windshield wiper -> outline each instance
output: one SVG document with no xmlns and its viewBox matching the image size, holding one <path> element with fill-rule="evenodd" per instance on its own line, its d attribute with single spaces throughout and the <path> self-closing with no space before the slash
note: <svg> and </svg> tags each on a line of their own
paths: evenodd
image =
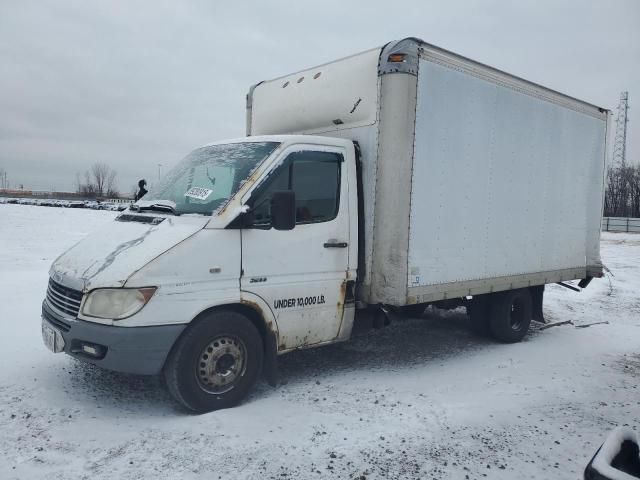
<svg viewBox="0 0 640 480">
<path fill-rule="evenodd" d="M 169 212 L 176 216 L 180 215 L 172 205 L 161 203 L 155 203 L 155 204 L 140 206 L 135 204 L 130 206 L 131 210 L 142 212 L 143 211 L 154 211 Z"/>
</svg>

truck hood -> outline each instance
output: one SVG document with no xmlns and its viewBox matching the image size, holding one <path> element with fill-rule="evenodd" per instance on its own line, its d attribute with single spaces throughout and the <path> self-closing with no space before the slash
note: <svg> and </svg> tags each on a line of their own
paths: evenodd
<svg viewBox="0 0 640 480">
<path fill-rule="evenodd" d="M 210 218 L 205 216 L 191 217 L 152 217 L 141 215 L 123 215 L 83 239 L 65 252 L 53 262 L 49 275 L 56 281 L 74 289 L 85 291 L 98 287 L 122 287 L 130 276 L 154 259 L 203 228 Z M 143 223 L 139 220 L 154 219 L 154 223 Z M 122 221 L 122 218 L 133 218 L 136 220 Z"/>
</svg>

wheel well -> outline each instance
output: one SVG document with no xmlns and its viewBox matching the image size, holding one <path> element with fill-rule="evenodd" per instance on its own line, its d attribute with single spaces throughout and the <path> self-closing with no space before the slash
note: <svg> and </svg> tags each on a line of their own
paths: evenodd
<svg viewBox="0 0 640 480">
<path fill-rule="evenodd" d="M 267 335 L 266 321 L 260 312 L 254 308 L 246 304 L 228 304 L 224 305 L 221 305 L 208 308 L 197 315 L 187 326 L 193 325 L 196 322 L 202 321 L 208 314 L 218 311 L 232 311 L 246 316 L 255 326 L 263 339 L 264 340 Z"/>
<path fill-rule="evenodd" d="M 265 339 L 267 332 L 266 321 L 261 314 L 252 307 L 245 304 L 233 304 L 220 307 L 218 310 L 228 310 L 236 312 L 242 314 L 248 318 L 255 325 L 259 332 L 262 338 Z"/>
<path fill-rule="evenodd" d="M 276 381 L 277 332 L 267 327 L 266 320 L 261 313 L 258 306 L 254 307 L 243 303 L 235 303 L 216 306 L 208 308 L 199 313 L 192 321 L 188 323 L 185 329 L 175 341 L 165 361 L 169 358 L 179 340 L 188 331 L 189 327 L 201 321 L 211 313 L 219 311 L 232 311 L 243 315 L 249 319 L 257 329 L 262 339 L 265 356 L 264 372 L 267 379 L 270 384 L 274 385 Z"/>
</svg>

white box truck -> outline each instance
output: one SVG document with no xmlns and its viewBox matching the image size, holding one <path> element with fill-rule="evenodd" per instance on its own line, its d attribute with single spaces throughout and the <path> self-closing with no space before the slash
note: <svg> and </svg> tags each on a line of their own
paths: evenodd
<svg viewBox="0 0 640 480">
<path fill-rule="evenodd" d="M 218 142 L 196 149 L 168 173 L 160 185 L 109 224 L 69 249 L 53 263 L 42 311 L 43 338 L 49 348 L 110 369 L 141 374 L 164 374 L 169 391 L 182 405 L 197 412 L 232 406 L 243 398 L 261 373 L 275 383 L 277 356 L 295 350 L 348 340 L 359 316 L 372 318 L 375 325 L 384 324 L 389 309 L 415 314 L 430 304 L 446 307 L 466 305 L 474 328 L 505 343 L 522 340 L 532 319 L 541 321 L 544 284 L 579 279 L 583 287 L 602 274 L 599 247 L 608 111 L 417 40 L 409 38 L 330 63 L 254 85 L 247 96 L 247 138 Z"/>
</svg>

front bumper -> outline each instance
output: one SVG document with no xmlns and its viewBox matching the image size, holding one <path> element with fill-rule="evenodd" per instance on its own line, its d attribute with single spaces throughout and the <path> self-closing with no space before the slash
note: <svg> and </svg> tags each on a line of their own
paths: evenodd
<svg viewBox="0 0 640 480">
<path fill-rule="evenodd" d="M 46 300 L 42 306 L 42 318 L 61 333 L 65 341 L 64 352 L 80 360 L 108 369 L 121 372 L 136 374 L 152 375 L 160 373 L 171 348 L 187 325 L 171 325 L 136 327 L 122 327 L 98 324 L 76 319 L 63 318 L 47 305 Z M 105 348 L 99 358 L 95 357 L 83 352 L 81 347 L 84 341 Z"/>
</svg>

